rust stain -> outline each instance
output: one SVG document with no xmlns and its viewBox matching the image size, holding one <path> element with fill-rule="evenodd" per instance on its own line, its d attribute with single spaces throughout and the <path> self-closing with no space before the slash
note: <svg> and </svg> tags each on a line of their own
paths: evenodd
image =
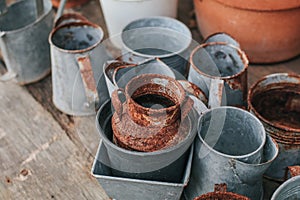
<svg viewBox="0 0 300 200">
<path fill-rule="evenodd" d="M 132 79 L 127 85 L 125 89 L 126 102 L 122 106 L 122 117 L 121 121 L 116 111 L 112 118 L 112 127 L 114 135 L 114 142 L 119 146 L 129 150 L 148 152 L 156 151 L 165 148 L 175 145 L 187 136 L 189 129 L 189 119 L 185 117 L 192 107 L 193 104 L 185 100 L 186 93 L 178 81 L 169 77 L 155 74 L 145 74 Z M 113 105 L 117 105 L 116 108 L 120 107 L 117 98 L 112 98 Z"/>
<path fill-rule="evenodd" d="M 291 166 L 289 167 L 288 168 L 290 173 L 292 177 L 299 176 L 300 174 L 300 166 Z"/>
<path fill-rule="evenodd" d="M 90 61 L 91 60 L 87 57 L 81 57 L 79 58 L 78 59 L 78 63 L 79 61 L 81 75 L 84 81 L 84 84 L 87 89 L 93 92 L 97 92 L 96 88 L 96 84 L 94 78 L 92 69 Z"/>
</svg>

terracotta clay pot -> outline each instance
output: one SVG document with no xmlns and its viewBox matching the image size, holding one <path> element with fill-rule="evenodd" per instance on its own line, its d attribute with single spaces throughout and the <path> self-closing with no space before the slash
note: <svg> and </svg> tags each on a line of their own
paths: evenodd
<svg viewBox="0 0 300 200">
<path fill-rule="evenodd" d="M 65 7 L 68 8 L 76 7 L 86 3 L 90 0 L 68 0 Z M 58 8 L 60 1 L 61 0 L 52 0 L 53 7 Z"/>
<path fill-rule="evenodd" d="M 251 62 L 256 63 L 269 63 L 283 61 L 294 57 L 300 54 L 300 0 L 289 0 L 288 2 L 283 0 L 221 0 L 194 0 L 195 10 L 199 29 L 204 38 L 212 34 L 219 32 L 224 32 L 229 34 L 235 38 L 246 52 L 249 57 Z"/>
</svg>

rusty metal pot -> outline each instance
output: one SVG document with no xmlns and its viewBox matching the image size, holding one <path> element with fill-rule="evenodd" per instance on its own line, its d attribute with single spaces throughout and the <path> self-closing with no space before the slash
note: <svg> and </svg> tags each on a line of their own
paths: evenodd
<svg viewBox="0 0 300 200">
<path fill-rule="evenodd" d="M 257 116 L 263 124 L 268 134 L 277 141 L 280 149 L 279 155 L 265 175 L 270 178 L 280 181 L 284 181 L 286 178 L 286 171 L 288 166 L 296 165 L 300 163 L 300 88 L 300 76 L 284 73 L 279 73 L 266 76 L 253 85 L 250 90 L 248 96 L 248 100 L 249 110 Z"/>
<path fill-rule="evenodd" d="M 212 200 L 210 199 L 217 200 L 250 200 L 250 199 L 246 197 L 235 193 L 229 192 L 227 192 L 227 185 L 225 184 L 217 184 L 216 183 L 214 192 L 208 193 L 195 198 L 193 199 L 196 200 Z"/>
<path fill-rule="evenodd" d="M 115 142 L 120 146 L 124 148 L 139 151 L 149 152 L 158 150 L 172 146 L 184 139 L 187 135 L 188 124 L 186 118 L 193 105 L 193 100 L 186 96 L 185 91 L 179 82 L 167 76 L 155 74 L 147 74 L 138 76 L 130 81 L 125 87 L 125 91 L 121 89 L 115 90 L 112 95 L 112 102 L 116 111 L 112 119 L 112 127 L 114 132 Z M 126 100 L 123 104 L 119 97 L 119 93 L 122 93 Z"/>
<path fill-rule="evenodd" d="M 294 0 L 287 1 L 281 0 L 247 0 L 247 3 L 243 0 L 194 0 L 195 10 L 199 29 L 204 37 L 206 37 L 217 32 L 227 32 L 239 41 L 241 45 L 248 55 L 251 62 L 256 63 L 268 63 L 286 60 L 296 56 L 300 54 L 300 0 Z"/>
</svg>

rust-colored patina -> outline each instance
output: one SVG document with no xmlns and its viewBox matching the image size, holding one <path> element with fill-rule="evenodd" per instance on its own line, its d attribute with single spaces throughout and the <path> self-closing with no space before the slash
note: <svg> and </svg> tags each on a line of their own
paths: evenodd
<svg viewBox="0 0 300 200">
<path fill-rule="evenodd" d="M 215 187 L 215 191 L 210 193 L 205 194 L 198 197 L 194 198 L 194 200 L 250 200 L 250 199 L 246 197 L 235 193 L 229 192 L 227 192 L 227 185 L 225 184 L 216 184 Z"/>
<path fill-rule="evenodd" d="M 291 166 L 289 167 L 288 168 L 290 173 L 292 177 L 299 176 L 300 174 L 300 166 Z"/>
<path fill-rule="evenodd" d="M 187 97 L 185 91 L 178 81 L 166 76 L 155 74 L 144 74 L 132 79 L 126 86 L 125 91 L 121 89 L 114 91 L 112 95 L 112 101 L 115 111 L 115 112 L 112 118 L 112 127 L 114 134 L 114 140 L 116 144 L 126 149 L 145 152 L 155 151 L 173 146 L 185 138 L 189 131 L 190 125 L 187 116 L 193 105 L 193 101 Z M 126 99 L 125 103 L 122 103 L 119 96 L 122 92 Z"/>
</svg>

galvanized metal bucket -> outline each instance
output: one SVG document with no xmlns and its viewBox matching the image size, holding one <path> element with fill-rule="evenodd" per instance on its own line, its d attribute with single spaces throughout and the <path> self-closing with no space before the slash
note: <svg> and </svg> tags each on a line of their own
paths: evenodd
<svg viewBox="0 0 300 200">
<path fill-rule="evenodd" d="M 188 159 L 184 169 L 184 172 L 179 182 L 164 182 L 144 180 L 138 179 L 128 178 L 124 178 L 113 176 L 111 172 L 111 168 L 107 167 L 102 161 L 108 159 L 108 151 L 101 140 L 97 154 L 95 158 L 91 172 L 92 174 L 98 181 L 111 199 L 122 200 L 131 200 L 136 199 L 151 200 L 155 199 L 174 200 L 179 200 L 181 196 L 184 189 L 188 183 L 191 169 L 193 152 L 193 144 L 190 149 Z"/>
<path fill-rule="evenodd" d="M 107 150 L 108 158 L 107 160 L 99 160 L 105 165 L 111 167 L 112 175 L 125 178 L 131 178 L 156 181 L 173 182 L 179 183 L 182 179 L 182 175 L 186 166 L 188 155 L 188 150 L 193 142 L 196 135 L 196 128 L 195 124 L 190 122 L 195 121 L 196 114 L 194 112 L 190 112 L 188 116 L 190 123 L 190 130 L 188 136 L 178 144 L 172 147 L 153 152 L 140 152 L 132 151 L 121 148 L 114 144 L 112 140 L 113 134 L 111 124 L 111 118 L 113 114 L 112 106 L 110 101 L 108 101 L 99 109 L 96 119 L 96 124 L 98 131 Z"/>
<path fill-rule="evenodd" d="M 88 21 L 81 17 L 76 17 L 76 14 L 68 17 L 62 16 L 65 21 L 58 19 L 58 26 L 54 28 L 49 37 L 49 42 L 51 46 L 52 73 L 53 91 L 53 101 L 56 107 L 63 112 L 72 115 L 78 115 L 78 116 L 95 114 L 99 105 L 103 100 L 100 95 L 102 88 L 106 86 L 98 83 L 99 81 L 105 84 L 104 79 L 100 79 L 103 73 L 102 67 L 106 60 L 110 59 L 104 47 L 101 43 L 104 35 L 102 30 L 99 26 Z"/>
<path fill-rule="evenodd" d="M 295 200 L 300 199 L 300 170 L 299 172 L 300 167 L 299 166 L 295 166 L 296 169 L 297 167 L 297 173 L 291 173 L 294 177 L 285 182 L 276 190 L 271 199 L 272 200 L 284 200 L 288 199 Z M 293 167 L 289 169 L 293 171 Z"/>
<path fill-rule="evenodd" d="M 286 180 L 287 167 L 297 165 L 300 163 L 300 92 L 300 76 L 294 74 L 280 73 L 278 74 L 272 74 L 264 77 L 252 86 L 248 95 L 248 103 L 250 112 L 254 113 L 262 122 L 268 134 L 277 141 L 280 149 L 278 157 L 274 162 L 266 173 L 267 177 L 278 181 L 282 181 Z"/>
<path fill-rule="evenodd" d="M 240 194 L 248 197 L 254 200 L 262 199 L 263 193 L 262 179 L 264 173 L 277 156 L 278 152 L 278 147 L 274 141 L 268 136 L 265 143 L 252 141 L 256 139 L 260 140 L 266 136 L 262 125 L 256 117 L 246 111 L 232 107 L 220 107 L 208 111 L 201 116 L 199 123 L 198 137 L 196 137 L 193 163 L 190 183 L 185 191 L 185 198 L 189 200 L 213 190 L 215 184 L 225 183 L 228 187 L 228 191 Z M 231 136 L 221 138 L 224 132 L 236 133 Z M 204 133 L 210 129 L 214 134 L 207 135 Z M 226 111 L 226 116 L 217 111 Z M 225 116 L 225 119 L 220 120 L 221 116 Z M 219 136 L 220 128 L 223 133 Z M 225 124 L 222 129 L 222 122 Z M 209 122 L 205 119 L 211 119 Z M 262 147 L 260 144 L 264 144 Z"/>
<path fill-rule="evenodd" d="M 136 20 L 127 25 L 123 30 L 121 35 L 122 41 L 124 48 L 124 52 L 126 53 L 130 52 L 136 56 L 141 57 L 145 59 L 154 57 L 159 58 L 170 67 L 185 76 L 187 72 L 186 70 L 189 51 L 188 50 L 192 40 L 191 31 L 183 23 L 177 20 L 171 18 L 165 17 L 150 17 Z"/>
<path fill-rule="evenodd" d="M 51 2 L 50 0 L 25 0 L 17 2 L 8 7 L 5 6 L 5 0 L 0 0 L 0 46 L 1 50 L 7 70 L 7 73 L 0 78 L 1 81 L 7 81 L 14 78 L 21 85 L 38 81 L 50 73 L 50 48 L 47 39 L 51 31 L 54 17 L 54 13 Z"/>
<path fill-rule="evenodd" d="M 222 42 L 233 45 L 234 46 L 240 48 L 240 44 L 231 36 L 226 33 L 220 32 L 219 33 L 215 33 L 211 35 L 210 35 L 205 39 L 204 39 L 203 43 L 220 42 Z"/>
<path fill-rule="evenodd" d="M 212 86 L 219 85 L 216 91 L 218 95 L 214 97 L 222 100 L 222 105 L 244 107 L 247 102 L 247 74 L 248 60 L 244 52 L 237 47 L 233 45 L 226 42 L 212 42 L 208 43 L 205 43 L 195 48 L 192 52 L 190 58 L 190 62 L 191 64 L 189 70 L 188 80 L 196 85 L 202 89 L 208 97 L 210 94 L 210 90 Z"/>
</svg>

